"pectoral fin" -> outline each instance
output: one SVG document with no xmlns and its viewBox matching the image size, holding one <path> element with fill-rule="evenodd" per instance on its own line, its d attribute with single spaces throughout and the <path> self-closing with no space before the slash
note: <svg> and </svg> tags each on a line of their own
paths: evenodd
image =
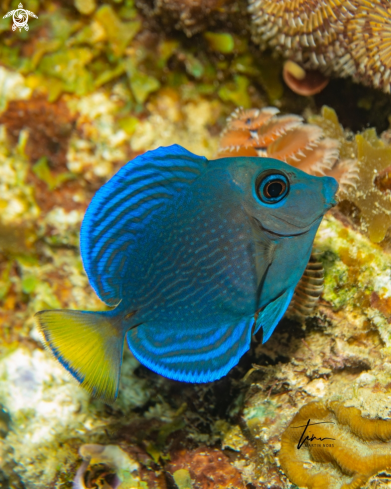
<svg viewBox="0 0 391 489">
<path fill-rule="evenodd" d="M 291 300 L 293 295 L 294 290 L 292 287 L 272 302 L 267 305 L 259 314 L 258 319 L 257 317 L 254 333 L 258 331 L 260 327 L 262 327 L 263 333 L 263 343 L 265 343 L 270 337 L 278 323 L 286 311 Z"/>
</svg>

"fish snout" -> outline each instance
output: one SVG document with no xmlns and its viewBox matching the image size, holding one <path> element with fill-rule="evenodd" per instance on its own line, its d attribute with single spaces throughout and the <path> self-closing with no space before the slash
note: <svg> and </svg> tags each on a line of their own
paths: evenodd
<svg viewBox="0 0 391 489">
<path fill-rule="evenodd" d="M 338 190 L 339 185 L 335 178 L 326 176 L 324 178 L 323 176 L 324 184 L 324 194 L 325 206 L 328 210 L 337 204 L 336 198 L 336 193 Z"/>
</svg>

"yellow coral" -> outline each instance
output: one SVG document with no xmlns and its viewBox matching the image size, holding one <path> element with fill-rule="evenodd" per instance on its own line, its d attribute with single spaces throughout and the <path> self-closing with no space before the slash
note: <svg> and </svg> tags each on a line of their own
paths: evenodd
<svg viewBox="0 0 391 489">
<path fill-rule="evenodd" d="M 339 402 L 335 401 L 328 404 L 321 402 L 312 402 L 303 406 L 293 419 L 283 434 L 281 440 L 281 449 L 279 455 L 280 464 L 284 472 L 293 483 L 301 487 L 321 489 L 333 489 L 337 487 L 343 489 L 358 489 L 371 477 L 384 470 L 391 468 L 391 421 L 362 418 L 360 409 L 352 407 L 345 407 Z M 305 430 L 309 419 L 310 423 Z"/>
<path fill-rule="evenodd" d="M 250 11 L 252 15 L 254 40 L 264 47 L 271 46 L 288 58 L 302 64 L 307 68 L 318 69 L 326 74 L 334 73 L 340 76 L 352 75 L 355 79 L 390 92 L 391 70 L 391 10 L 388 0 L 250 0 Z"/>
</svg>

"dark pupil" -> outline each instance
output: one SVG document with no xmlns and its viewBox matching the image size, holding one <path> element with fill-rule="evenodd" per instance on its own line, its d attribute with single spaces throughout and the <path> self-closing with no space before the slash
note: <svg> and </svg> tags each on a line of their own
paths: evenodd
<svg viewBox="0 0 391 489">
<path fill-rule="evenodd" d="M 283 191 L 283 185 L 278 181 L 274 181 L 270 183 L 269 183 L 266 188 L 266 195 L 271 198 L 275 198 L 279 196 L 280 196 Z"/>
</svg>

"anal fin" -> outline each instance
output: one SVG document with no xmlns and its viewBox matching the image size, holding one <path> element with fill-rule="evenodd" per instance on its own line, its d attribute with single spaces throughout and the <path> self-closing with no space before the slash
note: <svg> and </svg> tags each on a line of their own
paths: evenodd
<svg viewBox="0 0 391 489">
<path fill-rule="evenodd" d="M 250 347 L 253 318 L 249 316 L 225 322 L 212 321 L 208 324 L 199 324 L 197 321 L 179 324 L 146 323 L 137 328 L 130 330 L 126 335 L 129 348 L 137 359 L 147 367 L 159 374 L 175 380 L 194 383 L 202 383 L 214 381 L 227 374 L 238 362 L 241 357 Z"/>
</svg>

